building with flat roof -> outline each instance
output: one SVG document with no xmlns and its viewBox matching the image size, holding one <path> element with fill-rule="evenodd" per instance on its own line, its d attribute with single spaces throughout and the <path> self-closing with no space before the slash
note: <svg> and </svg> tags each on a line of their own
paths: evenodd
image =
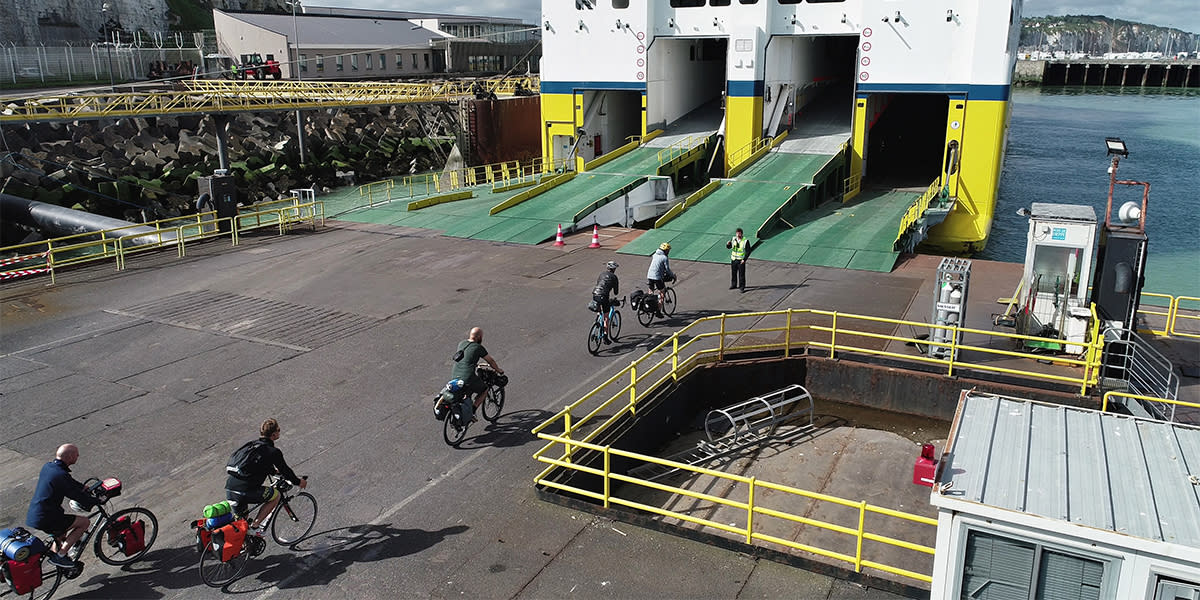
<svg viewBox="0 0 1200 600">
<path fill-rule="evenodd" d="M 511 18 L 452 15 L 406 11 L 386 11 L 329 7 L 304 7 L 304 12 L 296 15 L 214 10 L 214 22 L 219 53 L 230 56 L 246 65 L 255 54 L 265 61 L 277 60 L 284 78 L 337 79 L 391 78 L 431 75 L 435 73 L 503 73 L 513 71 L 523 74 L 536 69 L 540 56 L 540 28 Z"/>
<path fill-rule="evenodd" d="M 930 502 L 940 510 L 931 598 L 1143 598 L 1159 600 L 1200 597 L 1200 427 L 968 391 L 962 393 Z"/>
</svg>

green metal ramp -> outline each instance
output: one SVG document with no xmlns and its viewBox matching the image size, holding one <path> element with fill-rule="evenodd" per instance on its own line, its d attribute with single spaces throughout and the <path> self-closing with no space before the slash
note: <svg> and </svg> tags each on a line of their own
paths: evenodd
<svg viewBox="0 0 1200 600">
<path fill-rule="evenodd" d="M 920 196 L 920 192 L 891 190 L 865 190 L 849 203 L 826 205 L 806 215 L 792 227 L 772 232 L 751 253 L 755 259 L 884 272 L 892 271 L 899 252 L 893 249 L 900 221 L 912 202 Z"/>
</svg>

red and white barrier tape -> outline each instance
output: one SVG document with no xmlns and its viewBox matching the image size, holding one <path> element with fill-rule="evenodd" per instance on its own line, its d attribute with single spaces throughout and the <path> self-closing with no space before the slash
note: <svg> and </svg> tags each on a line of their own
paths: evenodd
<svg viewBox="0 0 1200 600">
<path fill-rule="evenodd" d="M 18 256 L 5 259 L 0 259 L 0 267 L 37 258 L 43 258 L 48 255 L 48 251 L 43 253 Z"/>
<path fill-rule="evenodd" d="M 17 270 L 0 273 L 0 280 L 4 280 L 29 275 L 40 273 L 49 272 L 50 268 L 38 268 L 40 269 Z"/>
</svg>

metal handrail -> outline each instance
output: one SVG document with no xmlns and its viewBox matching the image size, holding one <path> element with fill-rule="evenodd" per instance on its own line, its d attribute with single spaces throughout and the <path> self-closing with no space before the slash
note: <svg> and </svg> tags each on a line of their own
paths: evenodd
<svg viewBox="0 0 1200 600">
<path fill-rule="evenodd" d="M 907 230 L 919 220 L 928 208 L 931 202 L 941 191 L 941 178 L 939 175 L 927 188 L 923 194 L 910 205 L 900 222 L 899 228 L 896 236 L 896 240 L 900 240 Z"/>
<path fill-rule="evenodd" d="M 807 490 L 628 451 L 541 432 L 537 436 L 548 442 L 547 446 L 560 445 L 564 446 L 564 458 L 552 458 L 539 451 L 534 458 L 550 467 L 535 479 L 536 484 L 600 501 L 605 509 L 616 505 L 675 519 L 739 536 L 748 544 L 762 542 L 811 553 L 852 564 L 856 573 L 871 568 L 928 583 L 932 581 L 931 575 L 891 566 L 885 563 L 864 558 L 864 541 L 910 550 L 932 557 L 935 551 L 933 547 L 867 531 L 866 516 L 870 514 L 899 519 L 936 529 L 936 519 Z M 623 473 L 612 473 L 611 464 L 614 456 L 713 478 L 747 488 L 745 502 L 725 497 L 661 483 Z M 742 523 L 729 523 L 727 517 L 719 521 L 646 504 L 613 493 L 613 482 L 625 483 L 744 511 Z M 764 533 L 760 529 L 764 518 L 780 519 L 853 537 L 855 550 L 853 555 Z M 782 504 L 794 497 L 857 509 L 853 525 L 840 524 L 795 514 L 763 505 L 770 499 Z M 546 478 L 545 474 L 555 467 L 578 471 L 602 478 L 602 493 Z M 580 449 L 602 454 L 602 468 L 582 465 L 569 460 Z M 776 493 L 769 495 L 756 493 L 759 487 Z"/>
</svg>

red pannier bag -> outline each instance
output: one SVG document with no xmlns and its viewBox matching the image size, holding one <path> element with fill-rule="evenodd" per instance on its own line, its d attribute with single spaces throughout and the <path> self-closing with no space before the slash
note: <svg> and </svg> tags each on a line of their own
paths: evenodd
<svg viewBox="0 0 1200 600">
<path fill-rule="evenodd" d="M 128 515 L 121 515 L 109 528 L 109 544 L 119 548 L 125 556 L 132 556 L 142 551 L 145 547 L 145 524 L 143 520 L 131 521 Z"/>
<path fill-rule="evenodd" d="M 214 548 L 219 544 L 221 548 L 221 562 L 227 562 L 237 556 L 241 551 L 248 528 L 247 520 L 242 519 L 221 527 L 211 532 L 211 543 Z"/>
<path fill-rule="evenodd" d="M 30 593 L 42 584 L 41 561 L 41 554 L 33 554 L 24 561 L 18 561 L 6 559 L 4 563 L 5 570 L 4 575 L 14 592 L 20 596 Z"/>
</svg>

